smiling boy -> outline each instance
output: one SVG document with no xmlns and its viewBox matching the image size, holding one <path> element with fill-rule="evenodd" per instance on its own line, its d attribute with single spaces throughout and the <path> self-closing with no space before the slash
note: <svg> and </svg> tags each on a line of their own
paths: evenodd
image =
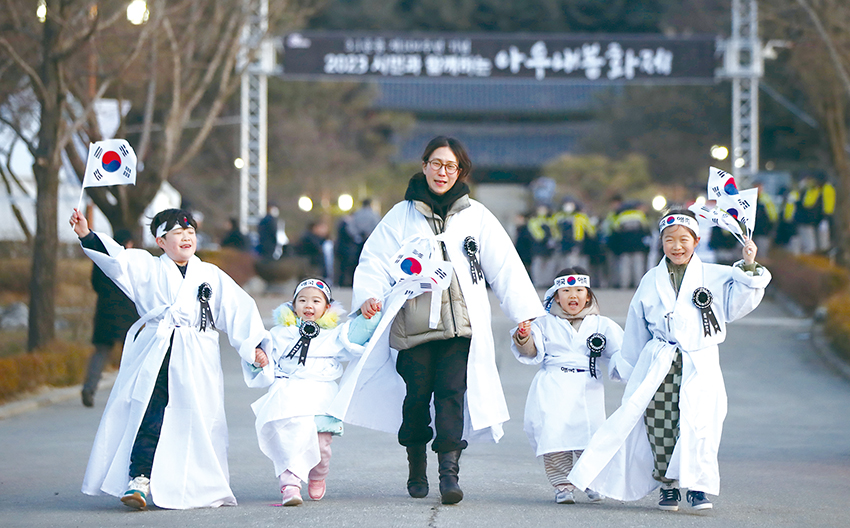
<svg viewBox="0 0 850 528">
<path fill-rule="evenodd" d="M 163 253 L 158 259 L 142 249 L 124 249 L 106 235 L 90 231 L 85 217 L 75 209 L 70 221 L 87 256 L 134 302 L 141 317 L 128 331 L 118 376 L 109 398 L 95 438 L 82 489 L 88 495 L 118 495 L 126 506 L 143 510 L 150 501 L 163 508 L 183 509 L 237 504 L 229 485 L 227 458 L 227 432 L 223 395 L 223 379 L 217 329 L 227 333 L 231 344 L 244 360 L 264 365 L 269 338 L 253 299 L 220 269 L 195 257 L 197 225 L 189 212 L 178 209 L 163 210 L 153 218 L 150 229 Z"/>
</svg>

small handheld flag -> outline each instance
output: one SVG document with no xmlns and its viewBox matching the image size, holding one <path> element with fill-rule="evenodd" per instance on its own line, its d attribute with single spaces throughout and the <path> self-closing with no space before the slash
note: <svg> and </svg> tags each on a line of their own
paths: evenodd
<svg viewBox="0 0 850 528">
<path fill-rule="evenodd" d="M 93 187 L 135 184 L 136 180 L 136 174 L 137 158 L 135 152 L 127 141 L 122 139 L 110 139 L 90 144 L 88 156 L 82 185 L 83 189 Z M 83 190 L 81 191 L 80 207 L 82 203 Z"/>
<path fill-rule="evenodd" d="M 717 206 L 727 212 L 732 217 L 741 222 L 745 229 L 747 238 L 751 238 L 754 227 L 758 194 L 758 188 L 739 190 L 733 175 L 711 166 L 707 188 L 708 198 L 717 201 Z"/>
</svg>

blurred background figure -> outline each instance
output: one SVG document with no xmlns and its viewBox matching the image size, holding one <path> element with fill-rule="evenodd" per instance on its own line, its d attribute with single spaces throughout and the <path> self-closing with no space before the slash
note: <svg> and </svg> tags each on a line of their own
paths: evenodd
<svg viewBox="0 0 850 528">
<path fill-rule="evenodd" d="M 554 218 L 560 238 L 560 251 L 558 269 L 580 266 L 585 269 L 591 269 L 586 245 L 589 239 L 596 239 L 595 228 L 586 214 L 582 212 L 581 204 L 572 197 L 566 197 L 563 201 L 561 211 L 555 214 Z"/>
<path fill-rule="evenodd" d="M 824 252 L 831 250 L 830 237 L 830 226 L 835 207 L 835 190 L 823 171 L 804 173 L 800 183 L 799 201 L 796 208 L 795 217 L 800 246 L 800 252 L 804 254 L 811 254 L 819 251 Z"/>
<path fill-rule="evenodd" d="M 616 261 L 616 265 L 619 288 L 623 289 L 636 287 L 647 270 L 647 255 L 649 251 L 650 230 L 648 220 L 641 204 L 637 202 L 624 202 L 615 210 L 610 222 L 610 233 L 607 240 L 607 244 Z"/>
<path fill-rule="evenodd" d="M 533 240 L 532 249 L 531 277 L 535 287 L 546 288 L 554 279 L 557 265 L 556 258 L 556 250 L 558 242 L 557 226 L 548 206 L 542 204 L 537 206 L 535 215 L 529 218 L 527 226 Z"/>
<path fill-rule="evenodd" d="M 93 407 L 95 394 L 105 366 L 116 342 L 123 343 L 127 331 L 139 317 L 134 304 L 100 269 L 96 264 L 92 266 L 91 283 L 97 297 L 93 326 L 92 344 L 96 347 L 89 361 L 81 395 L 83 406 Z M 113 239 L 127 249 L 135 246 L 131 231 L 121 229 L 114 232 Z"/>
<path fill-rule="evenodd" d="M 246 251 L 248 248 L 248 239 L 240 229 L 238 218 L 229 218 L 229 228 L 227 232 L 220 242 L 221 248 L 232 248 L 241 251 Z"/>
<path fill-rule="evenodd" d="M 329 238 L 330 229 L 327 222 L 323 220 L 316 220 L 309 223 L 306 231 L 304 232 L 295 249 L 296 254 L 306 259 L 309 267 L 311 275 L 322 278 L 330 284 L 333 284 L 333 243 Z M 328 248 L 330 251 L 330 260 L 328 257 Z"/>
<path fill-rule="evenodd" d="M 276 259 L 280 257 L 281 249 L 278 240 L 278 227 L 279 210 L 276 205 L 270 205 L 265 216 L 260 221 L 257 226 L 258 243 L 258 252 L 261 259 Z"/>
<path fill-rule="evenodd" d="M 338 263 L 339 275 L 338 281 L 340 286 L 351 286 L 353 282 L 353 275 L 365 241 L 380 221 L 380 217 L 372 207 L 372 199 L 366 198 L 361 203 L 361 207 L 355 212 L 341 220 L 337 233 L 336 248 L 336 254 Z"/>
<path fill-rule="evenodd" d="M 756 185 L 759 191 L 754 230 L 753 231 L 753 238 L 758 248 L 760 260 L 764 260 L 768 259 L 771 246 L 776 234 L 779 218 L 777 207 L 769 193 L 767 192 L 763 183 L 759 181 Z"/>
<path fill-rule="evenodd" d="M 528 222 L 530 214 L 517 215 L 515 221 L 515 248 L 530 277 L 531 274 L 532 256 L 534 240 L 528 228 Z"/>
</svg>

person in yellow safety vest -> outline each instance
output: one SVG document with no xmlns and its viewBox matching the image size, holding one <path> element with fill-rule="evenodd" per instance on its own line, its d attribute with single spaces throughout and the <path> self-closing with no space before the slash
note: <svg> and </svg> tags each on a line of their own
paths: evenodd
<svg viewBox="0 0 850 528">
<path fill-rule="evenodd" d="M 536 287 L 545 287 L 555 279 L 554 275 L 557 270 L 556 251 L 559 239 L 559 233 L 556 221 L 546 205 L 538 205 L 535 215 L 528 219 L 527 228 L 533 240 L 532 251 L 531 278 Z"/>
<path fill-rule="evenodd" d="M 753 231 L 753 238 L 761 253 L 763 258 L 767 258 L 771 244 L 770 244 L 779 219 L 778 210 L 772 198 L 765 190 L 762 182 L 755 182 L 759 191 L 754 230 Z"/>
<path fill-rule="evenodd" d="M 802 189 L 795 215 L 795 219 L 798 225 L 798 233 L 800 241 L 800 251 L 806 255 L 818 251 L 826 251 L 830 248 L 829 237 L 830 221 L 835 209 L 835 188 L 827 181 L 825 173 L 819 172 L 804 176 L 801 185 Z"/>
<path fill-rule="evenodd" d="M 637 286 L 647 269 L 647 254 L 649 250 L 647 239 L 650 235 L 649 222 L 643 209 L 643 205 L 638 203 L 626 203 L 616 212 L 611 225 L 611 233 L 608 238 L 607 244 L 617 260 L 617 267 L 619 278 L 619 287 L 623 289 Z"/>
<path fill-rule="evenodd" d="M 585 243 L 587 239 L 596 237 L 596 230 L 588 216 L 581 211 L 581 204 L 570 198 L 566 198 L 563 203 L 561 211 L 555 213 L 554 217 L 560 236 L 560 258 L 561 264 L 557 267 L 564 268 L 579 266 L 589 270 L 590 264 L 585 249 Z"/>
<path fill-rule="evenodd" d="M 775 239 L 776 244 L 787 247 L 792 252 L 797 253 L 798 249 L 796 246 L 796 232 L 797 230 L 795 221 L 796 205 L 799 199 L 799 192 L 793 188 L 782 187 L 779 192 L 782 200 L 779 209 L 779 223 L 777 227 Z"/>
</svg>

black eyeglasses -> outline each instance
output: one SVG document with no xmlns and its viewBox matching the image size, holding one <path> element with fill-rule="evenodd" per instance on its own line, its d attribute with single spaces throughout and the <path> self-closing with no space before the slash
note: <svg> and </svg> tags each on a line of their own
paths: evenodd
<svg viewBox="0 0 850 528">
<path fill-rule="evenodd" d="M 452 162 L 444 163 L 440 160 L 434 159 L 427 162 L 433 171 L 438 171 L 442 168 L 445 168 L 446 175 L 452 175 L 458 172 L 459 168 L 459 164 Z"/>
</svg>

